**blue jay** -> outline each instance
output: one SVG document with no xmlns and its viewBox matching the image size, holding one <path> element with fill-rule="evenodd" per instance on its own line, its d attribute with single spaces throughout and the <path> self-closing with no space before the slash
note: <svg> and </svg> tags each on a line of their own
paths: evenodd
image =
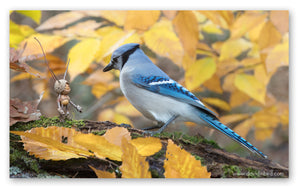
<svg viewBox="0 0 300 189">
<path fill-rule="evenodd" d="M 176 119 L 183 121 L 190 121 L 216 129 L 242 145 L 252 152 L 253 152 L 264 158 L 268 158 L 255 147 L 222 123 L 218 121 L 216 114 L 210 110 L 195 96 L 192 93 L 172 79 L 152 62 L 144 53 L 140 48 L 138 44 L 130 43 L 121 46 L 113 52 L 110 63 L 102 70 L 105 72 L 114 69 L 120 70 L 120 87 L 123 93 L 133 106 L 149 119 L 164 123 L 156 133 L 160 133 L 172 122 Z"/>
</svg>

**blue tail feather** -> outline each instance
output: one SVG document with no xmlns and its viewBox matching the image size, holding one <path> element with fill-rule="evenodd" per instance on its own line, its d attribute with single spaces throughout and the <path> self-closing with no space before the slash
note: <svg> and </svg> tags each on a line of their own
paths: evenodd
<svg viewBox="0 0 300 189">
<path fill-rule="evenodd" d="M 217 118 L 207 114 L 208 113 L 201 112 L 200 115 L 201 119 L 205 121 L 215 128 L 219 131 L 225 134 L 232 139 L 236 141 L 252 152 L 253 152 L 264 158 L 267 158 L 267 156 L 261 152 L 255 147 L 239 135 L 229 128 L 216 119 Z"/>
</svg>

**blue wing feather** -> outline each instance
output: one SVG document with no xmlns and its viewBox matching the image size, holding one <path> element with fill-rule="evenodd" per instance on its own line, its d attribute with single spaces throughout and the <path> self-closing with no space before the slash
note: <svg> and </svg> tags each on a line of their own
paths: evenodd
<svg viewBox="0 0 300 189">
<path fill-rule="evenodd" d="M 132 80 L 132 81 L 135 85 L 143 88 L 148 90 L 165 96 L 169 96 L 178 100 L 181 101 L 188 103 L 202 109 L 203 110 L 207 112 L 211 115 L 215 117 L 217 117 L 217 115 L 202 104 L 200 100 L 189 91 L 175 81 L 170 79 L 170 78 L 158 76 L 150 76 L 146 77 L 139 75 L 135 75 Z"/>
<path fill-rule="evenodd" d="M 208 109 L 201 103 L 199 99 L 186 89 L 176 82 L 167 77 L 155 76 L 150 76 L 146 77 L 139 75 L 135 75 L 132 80 L 136 86 L 141 87 L 145 89 L 165 96 L 169 96 L 178 100 L 183 101 L 190 104 L 200 108 L 199 117 L 206 122 L 211 126 L 239 143 L 251 151 L 267 159 L 267 156 L 261 152 L 255 147 L 240 136 L 232 130 L 220 122 L 218 120 L 216 116 L 212 111 Z"/>
</svg>

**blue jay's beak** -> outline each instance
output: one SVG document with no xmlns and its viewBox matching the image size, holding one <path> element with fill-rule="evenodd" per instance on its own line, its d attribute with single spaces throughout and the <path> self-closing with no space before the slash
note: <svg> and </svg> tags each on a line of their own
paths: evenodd
<svg viewBox="0 0 300 189">
<path fill-rule="evenodd" d="M 113 65 L 113 64 L 111 61 L 105 68 L 104 66 L 103 72 L 106 72 L 114 68 Z"/>
</svg>

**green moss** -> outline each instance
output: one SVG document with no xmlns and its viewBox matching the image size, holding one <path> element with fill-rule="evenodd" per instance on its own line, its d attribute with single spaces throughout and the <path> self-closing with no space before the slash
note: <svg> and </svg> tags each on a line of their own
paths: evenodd
<svg viewBox="0 0 300 189">
<path fill-rule="evenodd" d="M 29 156 L 27 152 L 23 150 L 19 150 L 18 148 L 10 146 L 10 167 L 17 167 L 21 170 L 25 171 L 25 170 L 30 172 L 30 171 L 38 174 L 44 172 L 44 171 L 40 169 L 39 163 L 38 159 L 35 158 L 31 156 Z"/>
<path fill-rule="evenodd" d="M 196 145 L 200 143 L 204 144 L 208 144 L 214 147 L 215 148 L 221 149 L 216 142 L 212 140 L 208 140 L 200 136 L 192 136 L 185 134 L 181 132 L 175 132 L 171 133 L 165 132 L 163 132 L 159 134 L 155 134 L 154 136 L 162 138 L 168 138 L 173 140 L 176 141 L 180 140 L 181 141 L 187 144 L 191 144 Z"/>
<path fill-rule="evenodd" d="M 223 176 L 222 177 L 224 178 L 241 176 L 241 170 L 238 166 L 232 165 L 224 165 L 222 168 L 223 172 Z"/>
<path fill-rule="evenodd" d="M 49 118 L 42 116 L 41 115 L 40 119 L 33 121 L 32 121 L 25 123 L 17 123 L 11 126 L 10 129 L 11 130 L 23 131 L 33 129 L 31 128 L 39 127 L 56 126 L 60 126 L 69 128 L 74 127 L 74 126 L 79 128 L 85 125 L 84 121 L 82 120 L 66 120 L 62 122 L 60 121 L 59 117 L 53 117 Z"/>
<path fill-rule="evenodd" d="M 99 131 L 92 131 L 93 134 L 101 136 L 105 134 L 106 132 L 106 130 L 101 130 Z"/>
</svg>

